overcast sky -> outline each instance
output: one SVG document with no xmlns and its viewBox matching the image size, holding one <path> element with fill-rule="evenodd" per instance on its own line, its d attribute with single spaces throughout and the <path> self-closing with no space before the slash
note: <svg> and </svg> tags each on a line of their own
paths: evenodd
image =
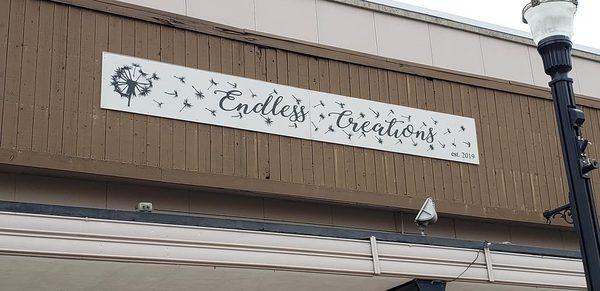
<svg viewBox="0 0 600 291">
<path fill-rule="evenodd" d="M 521 22 L 522 17 L 521 14 L 522 8 L 530 1 L 524 0 L 393 0 L 395 1 L 440 11 L 494 24 L 529 32 L 529 27 Z M 579 4 L 575 19 L 575 33 L 573 40 L 575 43 L 594 48 L 600 49 L 600 0 L 579 0 Z"/>
</svg>

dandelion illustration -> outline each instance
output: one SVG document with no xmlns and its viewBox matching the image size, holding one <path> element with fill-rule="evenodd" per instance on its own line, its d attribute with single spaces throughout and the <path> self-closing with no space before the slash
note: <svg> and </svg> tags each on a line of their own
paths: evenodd
<svg viewBox="0 0 600 291">
<path fill-rule="evenodd" d="M 390 109 L 387 115 L 388 116 L 396 113 L 391 109 Z"/>
<path fill-rule="evenodd" d="M 376 139 L 379 144 L 383 144 L 383 139 L 380 137 L 376 137 Z"/>
<path fill-rule="evenodd" d="M 402 140 L 401 139 L 397 139 L 397 142 L 395 143 L 397 146 L 398 143 L 403 144 Z"/>
<path fill-rule="evenodd" d="M 329 125 L 327 131 L 325 132 L 326 134 L 330 132 L 335 132 L 335 131 L 332 125 Z"/>
<path fill-rule="evenodd" d="M 351 140 L 353 135 L 353 133 L 351 132 L 349 133 L 344 130 L 343 132 L 347 135 L 348 140 Z"/>
<path fill-rule="evenodd" d="M 321 100 L 320 99 L 319 104 L 315 105 L 314 108 L 321 107 L 325 107 L 325 103 Z"/>
<path fill-rule="evenodd" d="M 313 122 L 310 123 L 313 125 L 314 129 L 315 132 L 319 130 L 319 127 Z"/>
<path fill-rule="evenodd" d="M 431 117 L 430 118 L 434 123 L 434 125 L 437 125 L 438 123 L 438 121 Z"/>
<path fill-rule="evenodd" d="M 437 142 L 442 146 L 440 147 L 445 148 L 446 145 L 442 143 L 439 141 Z"/>
<path fill-rule="evenodd" d="M 125 65 L 116 69 L 113 75 L 112 74 L 110 84 L 113 88 L 114 92 L 119 93 L 120 97 L 127 98 L 127 105 L 129 108 L 132 97 L 142 96 L 146 96 L 150 93 L 153 86 L 153 81 L 158 79 L 157 74 L 152 74 L 152 76 L 148 77 L 147 73 L 143 72 L 139 64 L 134 63 L 132 66 Z"/>
<path fill-rule="evenodd" d="M 210 112 L 211 115 L 216 117 L 217 110 L 206 108 L 205 109 Z"/>
<path fill-rule="evenodd" d="M 164 103 L 165 102 L 160 102 L 154 99 L 153 100 L 157 105 L 160 109 Z"/>
<path fill-rule="evenodd" d="M 288 127 L 294 128 L 298 128 L 298 127 L 297 123 L 294 123 Z"/>
<path fill-rule="evenodd" d="M 237 83 L 233 82 L 235 83 L 227 82 L 227 85 L 228 83 L 231 87 L 232 85 L 232 88 L 236 89 L 237 87 Z"/>
<path fill-rule="evenodd" d="M 366 117 L 365 113 L 361 112 L 359 114 L 359 118 L 357 119 L 364 118 Z"/>
<path fill-rule="evenodd" d="M 415 148 L 418 144 L 418 142 L 417 144 L 413 138 L 411 138 L 411 140 L 414 147 L 415 145 Z"/>
<path fill-rule="evenodd" d="M 319 122 L 320 122 L 326 118 L 324 114 L 322 113 L 320 113 L 319 116 Z"/>
<path fill-rule="evenodd" d="M 466 132 L 466 129 L 462 124 L 460 127 L 460 130 L 464 132 L 465 130 Z"/>
<path fill-rule="evenodd" d="M 181 111 L 184 110 L 186 108 L 191 108 L 193 106 L 190 102 L 189 104 L 189 100 L 187 99 L 186 98 L 183 102 L 183 106 L 180 110 L 179 112 L 183 112 Z"/>
<path fill-rule="evenodd" d="M 406 115 L 401 115 L 401 117 L 407 119 L 408 122 L 410 122 L 412 117 L 411 115 L 405 116 Z"/>
<path fill-rule="evenodd" d="M 294 98 L 297 105 L 301 105 L 299 104 L 303 101 L 302 100 L 293 95 L 291 96 Z"/>
<path fill-rule="evenodd" d="M 265 123 L 267 126 L 271 126 L 273 124 L 273 120 L 269 117 L 265 116 L 261 114 L 260 116 L 264 119 L 265 119 Z"/>
<path fill-rule="evenodd" d="M 339 102 L 334 102 L 339 105 L 341 109 L 344 109 L 346 105 L 345 103 Z"/>
<path fill-rule="evenodd" d="M 236 115 L 232 116 L 234 118 L 242 119 L 243 117 L 242 113 L 241 112 Z"/>
<path fill-rule="evenodd" d="M 370 108 L 369 107 L 370 112 L 371 110 L 375 116 L 376 119 L 379 118 L 380 114 L 379 112 L 374 110 Z"/>
<path fill-rule="evenodd" d="M 428 147 L 428 151 L 431 151 L 435 149 L 433 145 L 431 143 Z"/>
<path fill-rule="evenodd" d="M 425 127 L 429 126 L 424 122 L 422 122 L 422 124 L 420 128 L 420 129 L 424 127 Z"/>
<path fill-rule="evenodd" d="M 471 146 L 471 142 L 462 142 L 465 144 L 470 148 Z"/>
<path fill-rule="evenodd" d="M 253 98 L 257 97 L 257 93 L 256 95 L 252 90 L 249 90 L 251 94 L 251 98 Z"/>
<path fill-rule="evenodd" d="M 451 134 L 451 131 L 448 127 L 446 131 L 444 134 L 444 135 L 449 134 Z"/>
<path fill-rule="evenodd" d="M 173 90 L 173 92 L 165 92 L 167 91 L 163 92 L 168 95 L 173 96 L 174 98 L 178 97 L 178 93 L 177 90 Z"/>
<path fill-rule="evenodd" d="M 195 92 L 195 96 L 199 99 L 202 99 L 206 96 L 201 91 L 197 89 L 193 86 L 192 87 Z"/>
<path fill-rule="evenodd" d="M 185 77 L 183 76 L 172 76 L 177 79 L 182 83 L 185 84 Z"/>
<path fill-rule="evenodd" d="M 219 84 L 215 81 L 214 80 L 214 79 L 211 78 L 209 82 L 210 82 L 210 86 L 206 89 L 209 90 L 211 87 L 216 86 Z"/>
</svg>

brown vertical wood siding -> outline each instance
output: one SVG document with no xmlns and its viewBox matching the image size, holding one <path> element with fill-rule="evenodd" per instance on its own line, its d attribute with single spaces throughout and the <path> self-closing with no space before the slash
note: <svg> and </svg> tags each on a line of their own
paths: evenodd
<svg viewBox="0 0 600 291">
<path fill-rule="evenodd" d="M 300 189 L 310 184 L 315 191 L 368 195 L 403 198 L 392 207 L 414 208 L 424 197 L 431 196 L 441 205 L 454 205 L 453 214 L 535 221 L 541 221 L 541 211 L 566 203 L 566 186 L 553 106 L 549 99 L 461 83 L 313 56 L 158 24 L 46 1 L 24 0 L 0 0 L 0 106 L 2 163 L 7 163 L 6 152 L 38 153 L 38 159 L 55 159 L 60 156 L 92 160 L 103 163 L 135 165 L 129 169 L 179 170 L 193 175 L 207 173 L 241 178 L 241 184 L 267 180 L 282 182 L 283 188 Z M 100 109 L 101 51 L 107 51 L 309 89 L 471 117 L 476 119 L 481 165 L 474 165 L 339 145 L 221 127 Z M 588 120 L 585 132 L 592 141 L 600 141 L 600 111 L 596 108 L 584 107 Z M 589 150 L 592 157 L 600 155 L 600 142 L 594 142 Z M 594 174 L 594 184 L 598 190 L 598 174 Z M 386 206 L 385 199 L 372 205 Z M 488 211 L 497 211 L 497 215 L 489 215 Z"/>
</svg>

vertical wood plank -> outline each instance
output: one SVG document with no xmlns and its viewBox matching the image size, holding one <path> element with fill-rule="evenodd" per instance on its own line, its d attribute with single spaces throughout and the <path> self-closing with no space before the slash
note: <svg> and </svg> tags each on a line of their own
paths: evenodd
<svg viewBox="0 0 600 291">
<path fill-rule="evenodd" d="M 160 151 L 159 156 L 159 167 L 171 169 L 173 162 L 173 146 L 172 142 L 173 132 L 173 125 L 172 120 L 161 118 L 159 120 L 160 134 L 159 132 L 160 139 L 160 143 L 159 147 Z M 174 36 L 174 32 L 172 28 L 161 26 L 160 29 L 160 61 L 170 63 L 173 61 L 173 54 L 174 50 L 173 46 Z M 168 75 L 163 77 L 169 77 Z"/>
<path fill-rule="evenodd" d="M 281 170 L 280 147 L 280 138 L 278 135 L 270 134 L 268 136 L 268 151 L 270 175 L 270 179 L 278 181 L 281 179 Z M 266 74 L 267 78 L 266 81 L 272 83 L 277 83 L 277 55 L 275 49 L 266 49 Z"/>
<path fill-rule="evenodd" d="M 67 51 L 65 90 L 65 101 L 63 127 L 62 153 L 73 157 L 76 153 L 76 146 L 78 110 L 78 100 L 80 80 L 79 75 L 81 34 L 82 10 L 72 6 L 68 8 L 68 24 Z"/>
<path fill-rule="evenodd" d="M 520 101 L 518 96 L 511 94 L 511 101 L 513 118 L 514 124 L 513 122 L 515 136 L 520 137 L 516 139 L 517 148 L 521 149 L 517 151 L 519 167 L 519 176 L 517 182 L 517 187 L 522 191 L 516 192 L 519 193 L 517 198 L 518 204 L 521 209 L 528 209 L 531 204 L 529 199 L 531 190 L 527 174 L 527 165 L 525 165 L 523 161 L 527 161 L 526 153 L 523 149 L 525 141 L 524 140 L 524 131 L 522 118 Z"/>
<path fill-rule="evenodd" d="M 94 52 L 96 24 L 95 16 L 97 13 L 85 9 L 82 13 L 81 50 L 81 57 L 79 67 L 79 78 L 80 82 L 78 95 L 77 124 L 76 156 L 89 158 L 91 154 L 92 120 L 92 107 L 94 87 L 94 58 L 95 60 Z"/>
<path fill-rule="evenodd" d="M 470 192 L 471 188 L 467 165 L 468 164 L 445 161 L 444 167 L 450 164 L 452 174 L 450 177 L 453 181 L 450 183 L 444 181 L 445 185 L 452 185 L 454 193 L 454 200 L 460 203 L 465 203 L 465 197 L 471 196 Z M 464 116 L 464 113 L 462 103 L 462 97 L 466 92 L 465 88 L 460 84 L 452 84 L 452 104 L 445 104 L 444 106 L 446 111 L 457 115 Z M 446 175 L 445 179 L 448 178 Z"/>
<path fill-rule="evenodd" d="M 203 124 L 198 124 L 198 170 L 201 172 L 210 172 L 211 166 L 210 126 Z M 209 39 L 208 36 L 204 34 L 199 34 L 198 37 L 197 53 L 198 55 L 198 69 L 208 70 L 210 67 Z M 200 108 L 201 111 L 205 108 Z"/>
<path fill-rule="evenodd" d="M 211 161 L 210 159 L 211 172 L 216 173 L 223 173 L 223 127 L 210 125 L 210 145 Z M 220 38 L 209 36 L 209 69 L 212 71 L 221 72 L 221 45 Z"/>
<path fill-rule="evenodd" d="M 424 95 L 417 100 L 420 101 L 419 107 L 428 110 L 432 109 L 435 104 L 433 97 L 433 83 L 431 78 L 418 78 L 423 81 L 424 91 Z M 425 192 L 424 192 L 426 196 L 431 196 L 435 190 L 434 188 L 434 184 L 430 182 L 431 177 L 434 177 L 433 170 L 434 170 L 433 163 L 434 165 L 434 160 L 430 158 L 420 158 L 423 160 L 424 180 Z M 451 92 L 448 97 L 451 98 Z"/>
<path fill-rule="evenodd" d="M 411 76 L 409 79 L 411 91 L 412 94 L 409 95 L 409 106 L 415 108 L 419 108 L 424 109 L 425 98 L 424 85 L 424 80 L 420 77 L 415 77 Z M 414 167 L 416 191 L 415 195 L 418 197 L 424 197 L 428 194 L 425 191 L 425 178 L 424 159 L 420 157 L 414 157 L 415 161 L 413 165 Z M 408 142 L 417 142 L 412 140 L 411 140 Z"/>
<path fill-rule="evenodd" d="M 5 83 L 3 103 L 2 125 L 0 135 L 0 147 L 12 149 L 16 148 L 17 142 L 17 127 L 19 100 L 21 85 L 21 73 L 23 54 L 23 36 L 25 17 L 25 1 L 11 1 L 9 30 L 8 37 L 8 42 Z"/>
<path fill-rule="evenodd" d="M 225 127 L 222 128 L 223 136 L 222 138 L 223 142 L 223 174 L 229 175 L 233 175 L 235 171 L 234 167 L 235 163 L 235 154 L 234 150 L 235 136 L 234 129 Z M 222 38 L 221 41 L 221 72 L 231 75 L 233 72 L 233 46 L 232 41 L 228 39 Z"/>
<path fill-rule="evenodd" d="M 120 120 L 121 116 L 120 112 L 109 110 L 107 110 L 106 125 L 106 150 L 105 159 L 111 161 L 118 161 L 120 157 L 119 155 L 120 133 Z M 109 29 L 108 27 L 109 37 L 108 48 L 110 52 L 117 53 L 121 53 L 121 46 L 122 22 L 121 18 L 111 15 L 109 18 Z"/>
<path fill-rule="evenodd" d="M 451 113 L 452 109 L 450 105 L 454 96 L 455 92 L 451 91 L 447 97 L 444 92 L 443 84 L 440 88 L 440 84 L 439 80 L 434 79 L 430 80 L 426 80 L 427 109 L 433 111 Z M 433 176 L 429 178 L 428 184 L 433 188 L 427 195 L 435 197 L 438 196 L 443 196 L 454 193 L 454 197 L 449 197 L 451 201 L 456 199 L 456 195 L 452 190 L 452 188 L 444 188 L 444 183 L 446 182 L 444 174 L 444 166 L 449 164 L 448 161 L 444 161 L 436 159 L 432 159 L 431 162 Z M 442 131 L 433 120 L 427 120 L 426 123 L 431 127 L 435 128 L 438 132 Z M 437 151 L 442 146 L 437 142 L 431 145 Z M 454 172 L 449 171 L 449 175 Z"/>
<path fill-rule="evenodd" d="M 324 176 L 324 167 L 323 146 L 323 142 L 311 141 L 312 147 L 313 178 L 315 185 L 324 185 L 325 181 Z M 320 83 L 319 76 L 319 70 L 318 59 L 315 57 L 309 57 L 308 60 L 309 85 L 309 89 L 317 91 L 319 90 Z"/>
<path fill-rule="evenodd" d="M 3 111 L 4 106 L 5 90 L 5 84 L 7 73 L 7 54 L 9 41 L 9 33 L 11 6 L 11 1 L 1 1 L 0 4 L 0 92 L 4 97 L 2 101 L 0 101 L 0 130 L 2 129 Z M 0 146 L 1 144 L 2 135 L 0 132 Z M 52 22 L 50 25 L 52 26 Z"/>
<path fill-rule="evenodd" d="M 279 136 L 279 146 L 280 154 L 279 152 L 280 162 L 280 177 L 281 181 L 288 182 L 292 182 L 292 170 L 291 147 L 291 138 L 283 136 Z M 279 84 L 288 85 L 288 79 L 287 77 L 288 73 L 287 64 L 288 66 L 287 53 L 281 50 L 276 50 L 276 57 L 277 83 Z M 289 98 L 290 96 L 286 96 Z"/>
<path fill-rule="evenodd" d="M 94 48 L 93 56 L 94 60 L 93 78 L 92 117 L 93 115 L 92 124 L 91 145 L 90 158 L 98 160 L 104 160 L 106 148 L 105 144 L 106 138 L 106 110 L 100 108 L 101 83 L 102 57 L 102 52 L 108 50 L 108 16 L 105 14 L 95 14 L 95 21 Z"/>
<path fill-rule="evenodd" d="M 302 139 L 301 142 L 302 151 L 301 149 L 302 160 L 302 164 L 303 180 L 305 184 L 314 184 L 313 168 L 312 149 L 312 145 L 311 141 Z M 309 89 L 309 72 L 308 57 L 302 55 L 298 55 L 298 66 L 299 86 L 302 88 Z"/>
<path fill-rule="evenodd" d="M 302 140 L 298 138 L 292 138 L 290 146 L 291 156 L 291 165 L 292 183 L 303 183 L 304 179 L 303 168 L 302 143 Z M 294 53 L 289 53 L 289 51 L 287 55 L 288 85 L 295 87 L 299 87 L 299 76 L 298 55 Z M 310 110 L 310 105 L 308 102 L 304 105 L 307 106 L 307 110 Z"/>
<path fill-rule="evenodd" d="M 512 133 L 508 128 L 508 119 L 512 119 L 510 115 L 506 116 L 506 103 L 511 100 L 505 92 L 496 91 L 495 94 L 495 106 L 497 110 L 497 121 L 499 132 L 499 139 L 501 155 L 501 162 L 504 173 L 502 178 L 504 179 L 506 204 L 505 206 L 511 209 L 515 209 L 516 203 L 514 177 L 514 170 L 511 166 L 511 158 L 512 143 L 514 138 Z"/>
<path fill-rule="evenodd" d="M 493 194 L 493 205 L 500 207 L 506 207 L 507 200 L 503 178 L 504 173 L 502 167 L 502 158 L 500 146 L 497 112 L 495 105 L 495 98 L 493 90 L 486 90 L 486 97 L 488 117 L 490 130 L 493 161 L 493 165 L 491 165 L 493 169 L 493 176 L 495 179 L 495 190 Z"/>
<path fill-rule="evenodd" d="M 62 146 L 62 130 L 64 102 L 64 86 L 66 61 L 67 17 L 68 10 L 66 6 L 62 5 L 55 5 L 54 16 L 53 31 L 51 80 L 50 83 L 51 88 L 50 93 L 48 124 L 48 140 L 47 151 L 50 153 L 60 153 Z"/>
<path fill-rule="evenodd" d="M 350 93 L 352 97 L 366 99 L 365 95 L 362 91 L 368 91 L 368 75 L 364 74 L 367 73 L 365 69 L 353 64 L 349 64 L 350 80 Z M 356 189 L 360 191 L 367 191 L 366 181 L 365 160 L 365 153 L 363 148 L 355 147 L 353 148 L 354 156 L 354 162 L 356 182 Z"/>
<path fill-rule="evenodd" d="M 133 122 L 134 114 L 126 112 L 121 112 L 120 117 L 119 132 L 120 136 L 119 141 L 119 156 L 120 162 L 127 163 L 131 163 L 133 159 L 133 153 L 134 149 L 133 146 L 134 124 Z M 130 19 L 123 19 L 122 28 L 122 32 L 121 49 L 123 54 L 128 55 L 133 55 L 134 53 L 135 30 L 134 29 L 134 20 Z"/>
<path fill-rule="evenodd" d="M 396 179 L 394 163 L 393 153 L 385 151 L 381 152 L 383 157 L 383 167 L 380 168 L 383 170 L 382 176 L 384 176 L 385 186 L 385 193 L 392 194 L 396 193 Z M 380 95 L 379 102 L 391 103 L 389 84 L 388 72 L 385 70 L 378 70 L 379 76 L 379 89 Z M 390 119 L 389 113 L 390 112 L 386 113 L 386 119 Z M 387 141 L 388 142 L 395 142 L 394 138 Z"/>
<path fill-rule="evenodd" d="M 533 144 L 529 147 L 535 147 L 534 152 L 534 160 L 533 169 L 535 176 L 535 184 L 538 190 L 536 192 L 534 197 L 536 200 L 535 206 L 538 211 L 542 211 L 546 209 L 551 209 L 547 203 L 548 201 L 548 188 L 544 178 L 543 169 L 544 160 L 543 147 L 540 134 L 541 130 L 541 126 L 539 114 L 539 107 L 541 106 L 540 99 L 527 97 L 529 102 L 530 112 L 532 126 Z"/>
<path fill-rule="evenodd" d="M 269 139 L 268 134 L 261 133 L 257 133 L 257 151 L 258 173 L 258 177 L 261 179 L 270 179 L 271 177 L 270 169 L 269 150 Z M 256 75 L 256 79 L 266 81 L 267 78 L 266 49 L 261 47 L 261 48 L 256 47 L 255 52 Z"/>
<path fill-rule="evenodd" d="M 395 179 L 394 177 L 396 191 L 395 192 L 396 194 L 405 195 L 406 193 L 406 182 L 404 160 L 404 155 L 397 153 L 392 153 L 392 165 L 389 165 L 394 167 Z M 394 72 L 388 72 L 389 91 L 390 103 L 395 105 L 399 105 L 400 99 L 401 90 L 405 90 L 405 87 L 399 86 L 398 81 L 400 77 L 398 73 Z M 398 141 L 392 141 L 396 144 L 400 144 L 400 140 L 396 140 Z M 386 170 L 388 165 L 386 163 Z M 403 84 L 406 84 L 405 80 Z M 402 94 L 406 94 L 403 91 Z"/>
<path fill-rule="evenodd" d="M 258 137 L 256 132 L 252 132 L 246 131 L 244 134 L 246 141 L 246 172 L 248 177 L 253 178 L 259 178 L 258 161 Z M 255 78 L 256 74 L 256 47 L 252 45 L 248 44 L 244 44 L 244 76 L 250 78 Z"/>
<path fill-rule="evenodd" d="M 528 186 L 526 189 L 528 189 L 527 195 L 525 200 L 529 210 L 534 210 L 538 207 L 536 205 L 538 201 L 537 201 L 538 186 L 535 179 L 535 156 L 533 148 L 528 145 L 533 145 L 533 139 L 531 119 L 531 114 L 527 98 L 521 95 L 518 95 L 519 101 L 521 105 L 522 121 L 524 132 L 524 139 L 526 154 L 526 159 L 521 161 L 526 161 Z"/>
<path fill-rule="evenodd" d="M 331 143 L 322 143 L 323 157 L 324 181 L 324 185 L 330 187 L 335 187 L 335 168 L 333 146 Z M 319 91 L 324 92 L 330 92 L 330 81 L 329 62 L 324 59 L 318 59 L 319 73 Z"/>
<path fill-rule="evenodd" d="M 198 155 L 199 150 L 198 147 L 198 124 L 191 122 L 185 122 L 185 162 L 186 170 L 195 172 L 199 170 L 198 164 L 199 160 Z M 198 68 L 198 39 L 196 33 L 189 31 L 185 31 L 185 63 L 186 67 L 194 68 Z M 202 103 L 200 99 L 190 96 L 190 100 L 193 100 L 195 110 L 201 110 Z"/>
<path fill-rule="evenodd" d="M 345 182 L 346 180 L 345 187 L 347 189 L 356 190 L 357 188 L 355 165 L 354 147 L 349 146 L 345 146 L 343 150 L 344 162 L 344 167 L 345 171 L 344 175 Z M 345 96 L 351 96 L 351 89 L 350 68 L 348 63 L 341 63 L 339 67 L 340 71 L 340 93 Z"/>
<path fill-rule="evenodd" d="M 132 160 L 135 165 L 145 165 L 147 160 L 147 154 L 148 146 L 147 138 L 148 130 L 147 126 L 148 122 L 148 117 L 141 114 L 134 114 L 133 119 L 133 153 Z M 146 22 L 135 21 L 134 26 L 134 56 L 146 59 L 148 58 L 148 27 Z M 139 97 L 143 99 L 148 97 Z"/>
<path fill-rule="evenodd" d="M 481 202 L 480 195 L 480 186 L 477 173 L 479 168 L 479 165 L 466 165 L 467 168 L 464 174 L 464 178 L 468 177 L 470 189 L 469 188 L 468 192 L 463 193 L 463 200 L 467 204 L 477 204 Z M 474 93 L 474 88 L 465 85 L 461 85 L 462 89 L 460 98 L 461 100 L 461 107 L 463 116 L 475 118 L 475 122 L 478 122 L 476 115 L 472 110 L 472 103 L 476 103 L 476 96 Z M 481 151 L 481 144 L 479 144 L 479 151 Z M 477 132 L 478 136 L 481 133 Z"/>
<path fill-rule="evenodd" d="M 409 106 L 414 103 L 413 98 L 415 98 L 415 90 L 414 77 L 403 74 L 399 74 L 398 77 L 399 99 L 399 104 L 403 106 Z M 402 194 L 407 196 L 416 197 L 417 190 L 416 189 L 416 175 L 414 169 L 414 164 L 417 159 L 413 156 L 407 155 L 403 155 L 404 160 L 405 172 L 406 192 Z M 408 140 L 403 138 L 403 142 L 411 142 Z"/>
<path fill-rule="evenodd" d="M 340 188 L 346 188 L 346 180 L 345 157 L 345 151 L 344 146 L 334 144 L 333 147 L 334 179 L 335 183 L 335 187 Z M 341 83 L 340 78 L 340 63 L 336 61 L 330 60 L 329 63 L 329 89 L 331 93 L 336 94 L 341 94 L 340 87 Z"/>
<path fill-rule="evenodd" d="M 38 152 L 46 152 L 48 141 L 48 123 L 50 87 L 52 59 L 52 45 L 54 12 L 54 4 L 49 2 L 44 1 L 40 3 L 40 12 L 37 53 L 38 55 L 35 77 L 35 89 L 32 141 L 32 150 Z M 3 92 L 2 88 L 4 79 L 0 72 L 0 92 Z M 3 57 L 0 57 L 0 68 L 3 68 Z M 0 46 L 0 56 L 5 56 L 4 52 Z M 5 39 L 0 31 L 0 39 Z M 6 4 L 10 1 L 4 1 Z"/>
<path fill-rule="evenodd" d="M 146 147 L 146 164 L 150 166 L 157 167 L 160 165 L 160 145 L 161 141 L 160 136 L 160 130 L 161 118 L 148 116 L 147 118 Z M 147 28 L 147 40 L 148 44 L 147 49 L 147 56 L 149 59 L 159 61 L 161 53 L 161 29 L 159 25 L 148 23 Z"/>
<path fill-rule="evenodd" d="M 492 206 L 491 198 L 494 194 L 495 184 L 495 180 L 492 176 L 494 171 L 490 167 L 493 162 L 491 144 L 489 130 L 489 123 L 487 113 L 487 104 L 485 94 L 485 89 L 478 87 L 476 90 L 477 101 L 479 117 L 478 140 L 481 138 L 481 143 L 479 143 L 482 160 L 480 160 L 482 169 L 480 169 L 480 181 L 482 182 L 481 193 L 481 201 L 483 206 Z"/>
<path fill-rule="evenodd" d="M 239 176 L 246 176 L 247 172 L 247 163 L 246 134 L 247 131 L 236 129 L 234 131 L 234 175 Z M 233 44 L 233 75 L 240 76 L 244 76 L 244 43 L 235 41 Z"/>
<path fill-rule="evenodd" d="M 456 200 L 460 198 L 462 201 L 462 193 L 454 193 L 454 186 L 455 182 L 452 177 L 453 173 L 451 162 L 445 160 L 438 170 L 441 174 L 441 178 L 436 174 L 434 184 L 436 195 L 439 199 Z M 447 95 L 447 88 L 444 92 L 444 82 L 439 80 L 434 80 L 434 96 L 437 110 L 441 112 L 452 113 L 451 107 L 452 105 L 451 101 L 454 97 L 455 92 L 451 92 L 450 96 Z M 446 146 L 450 147 L 453 145 L 442 145 L 438 143 L 433 146 Z M 440 182 L 443 185 L 439 185 Z"/>
<path fill-rule="evenodd" d="M 173 142 L 172 140 L 173 148 L 173 169 L 185 170 L 186 166 L 186 122 L 179 120 L 173 120 Z M 185 32 L 180 29 L 175 29 L 173 40 L 174 40 L 173 47 L 173 64 L 184 66 L 186 53 L 185 48 Z M 184 100 L 191 97 L 189 96 L 179 96 L 176 101 L 180 104 L 183 104 Z M 168 78 L 175 78 L 175 76 L 165 76 Z"/>
<path fill-rule="evenodd" d="M 21 79 L 18 112 L 17 147 L 21 149 L 31 149 L 32 139 L 34 105 L 35 85 L 36 80 L 35 75 L 37 60 L 37 52 L 39 25 L 39 19 L 40 13 L 39 6 L 40 2 L 36 0 L 26 0 L 24 32 L 23 41 L 23 56 L 21 64 Z"/>
<path fill-rule="evenodd" d="M 374 150 L 370 149 L 365 149 L 365 164 L 366 180 L 367 192 L 378 192 L 377 183 L 377 170 L 375 162 L 375 158 L 376 154 Z M 375 99 L 378 100 L 378 83 L 376 69 L 369 67 L 368 68 L 364 68 L 365 72 L 366 86 L 362 87 L 361 85 L 361 91 L 365 99 L 371 100 Z M 368 134 L 366 138 L 375 139 L 375 136 Z"/>
</svg>

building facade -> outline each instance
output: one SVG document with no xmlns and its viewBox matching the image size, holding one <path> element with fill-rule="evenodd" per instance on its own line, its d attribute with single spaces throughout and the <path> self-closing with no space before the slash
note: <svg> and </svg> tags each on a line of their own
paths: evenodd
<svg viewBox="0 0 600 291">
<path fill-rule="evenodd" d="M 541 62 L 530 38 L 497 27 L 382 1 L 346 0 L 229 0 L 225 1 L 1 0 L 0 5 L 0 240 L 0 275 L 3 290 L 49 289 L 54 290 L 147 290 L 387 290 L 415 279 L 446 282 L 446 290 L 585 290 L 585 282 L 577 238 L 569 224 L 557 218 L 548 226 L 542 212 L 568 203 L 567 190 L 555 116 Z M 297 121 L 257 129 L 249 115 L 227 112 L 227 121 L 209 121 L 218 116 L 208 104 L 225 87 L 259 98 L 303 92 L 312 97 L 306 113 L 310 121 L 318 117 L 319 101 L 353 107 L 372 116 L 396 114 L 362 104 L 409 111 L 432 121 L 425 128 L 437 127 L 439 112 L 451 122 L 465 118 L 473 121 L 472 141 L 441 138 L 460 133 L 459 126 L 432 131 L 431 147 L 418 152 L 409 148 L 417 135 L 394 136 L 394 149 L 408 143 L 406 151 L 383 148 L 384 141 L 365 135 L 370 144 L 329 139 L 327 123 Z M 582 47 L 573 51 L 575 88 L 579 104 L 588 118 L 583 132 L 591 139 L 590 157 L 600 156 L 600 137 L 600 53 Z M 440 219 L 421 236 L 413 219 L 426 198 L 433 197 Z M 452 156 L 434 156 L 434 152 L 453 147 L 455 143 L 474 150 L 473 163 Z M 111 58 L 124 58 L 130 66 L 115 69 L 107 65 Z M 194 87 L 197 74 L 207 74 L 212 82 Z M 305 123 L 307 136 L 289 132 Z M 179 107 L 164 114 L 156 110 L 176 103 Z M 138 208 L 141 202 L 152 203 L 151 212 Z M 256 121 L 270 116 L 257 108 Z M 145 69 L 156 65 L 156 80 Z M 142 101 L 155 107 L 135 109 Z M 598 189 L 597 172 L 591 180 Z M 113 109 L 106 102 L 119 102 Z M 176 72 L 190 72 L 185 78 Z"/>
</svg>

